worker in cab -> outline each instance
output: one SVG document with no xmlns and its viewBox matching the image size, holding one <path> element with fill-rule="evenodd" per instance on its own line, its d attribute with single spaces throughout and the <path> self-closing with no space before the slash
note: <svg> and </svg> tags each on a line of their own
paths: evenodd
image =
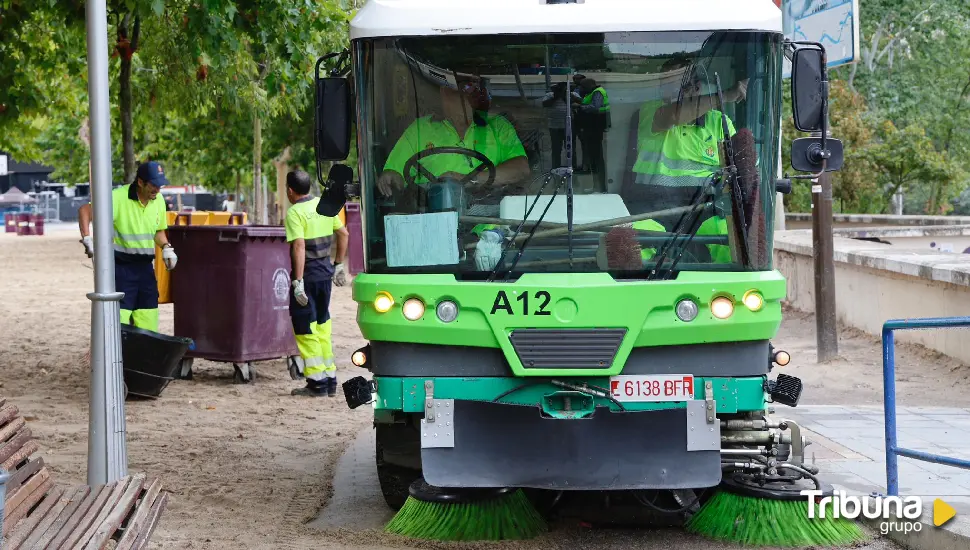
<svg viewBox="0 0 970 550">
<path fill-rule="evenodd" d="M 345 258 L 350 234 L 338 216 L 328 217 L 317 213 L 317 205 L 320 199 L 310 195 L 311 177 L 306 171 L 296 170 L 288 173 L 286 179 L 286 196 L 291 205 L 284 219 L 286 238 L 290 246 L 291 264 L 291 295 L 289 309 L 297 346 L 303 363 L 303 373 L 306 383 L 305 387 L 294 389 L 291 395 L 316 397 L 323 396 L 335 396 L 337 387 L 336 368 L 332 346 L 332 326 L 329 308 L 333 283 L 341 286 L 346 284 Z M 331 247 L 337 246 L 331 262 Z"/>
<path fill-rule="evenodd" d="M 581 98 L 576 107 L 578 126 L 580 130 L 580 141 L 584 149 L 583 154 L 583 164 L 579 172 L 593 173 L 600 190 L 606 191 L 606 171 L 604 153 L 604 139 L 605 133 L 611 126 L 610 101 L 606 90 L 595 79 L 586 77 L 579 81 L 579 94 Z"/>
<path fill-rule="evenodd" d="M 495 177 L 492 186 L 499 187 L 522 182 L 531 172 L 525 149 L 512 123 L 503 116 L 489 113 L 490 97 L 486 84 L 478 77 L 460 76 L 446 70 L 435 69 L 420 71 L 440 89 L 441 113 L 418 117 L 408 126 L 392 148 L 377 181 L 378 191 L 387 198 L 396 192 L 407 191 L 404 171 L 407 161 L 421 151 L 443 147 L 457 147 L 481 153 L 494 165 Z M 428 156 L 416 162 L 425 170 L 413 169 L 410 180 L 421 187 L 430 182 L 424 171 L 438 179 L 449 178 L 460 181 L 483 163 L 471 155 L 459 153 L 441 153 Z M 484 168 L 473 181 L 464 186 L 469 198 L 482 197 L 493 192 L 483 186 L 489 175 Z"/>
<path fill-rule="evenodd" d="M 721 168 L 720 142 L 734 135 L 735 129 L 732 121 L 728 117 L 726 137 L 721 111 L 716 108 L 719 101 L 716 93 L 702 94 L 703 81 L 690 58 L 683 56 L 674 56 L 661 67 L 662 72 L 681 70 L 684 75 L 679 86 L 670 87 L 661 98 L 644 103 L 640 108 L 637 135 L 637 158 L 633 167 L 635 182 L 633 196 L 624 198 L 629 202 L 644 202 L 654 211 L 689 205 L 698 190 L 708 183 L 712 174 Z M 746 78 L 724 91 L 724 101 L 730 103 L 742 101 L 746 97 L 747 82 Z"/>
<path fill-rule="evenodd" d="M 161 188 L 169 184 L 161 164 L 151 161 L 141 164 L 137 169 L 135 181 L 128 185 L 120 186 L 112 190 L 113 224 L 114 229 L 115 289 L 124 294 L 120 304 L 121 323 L 156 332 L 159 324 L 158 301 L 159 297 L 153 262 L 156 244 L 162 249 L 162 257 L 167 270 L 175 269 L 177 256 L 166 235 L 167 223 L 165 200 L 160 195 Z M 92 207 L 89 202 L 79 209 L 79 225 L 82 243 L 89 258 L 94 256 L 94 247 L 90 229 L 93 216 Z"/>
</svg>

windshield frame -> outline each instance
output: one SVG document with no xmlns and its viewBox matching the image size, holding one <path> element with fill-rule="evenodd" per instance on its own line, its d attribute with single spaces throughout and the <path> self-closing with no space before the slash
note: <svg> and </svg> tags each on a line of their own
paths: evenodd
<svg viewBox="0 0 970 550">
<path fill-rule="evenodd" d="M 775 179 L 780 145 L 779 133 L 782 69 L 782 37 L 779 33 L 766 31 L 723 31 L 724 35 L 745 35 L 761 50 L 756 52 L 763 67 L 761 76 L 768 84 L 762 87 L 749 86 L 749 95 L 754 88 L 756 99 L 744 106 L 748 121 L 754 112 L 761 122 L 747 124 L 748 129 L 756 126 L 760 183 L 758 189 L 763 234 L 757 243 L 747 244 L 753 256 L 748 265 L 733 263 L 693 263 L 682 258 L 677 262 L 677 271 L 769 271 L 773 264 L 771 251 L 774 220 Z M 374 247 L 374 223 L 382 223 L 383 215 L 377 212 L 375 194 L 377 176 L 386 157 L 377 159 L 370 153 L 379 133 L 374 123 L 379 98 L 374 92 L 373 64 L 381 44 L 401 40 L 435 40 L 476 38 L 463 35 L 451 37 L 381 37 L 356 39 L 351 43 L 358 126 L 357 137 L 361 201 L 362 232 L 366 273 L 431 274 L 453 274 L 462 279 L 485 280 L 490 275 L 488 270 L 459 270 L 453 265 L 398 267 L 388 267 L 377 261 L 381 255 Z M 645 31 L 625 33 L 606 33 L 599 36 L 622 37 L 629 41 L 650 37 L 637 43 L 661 43 L 703 35 L 718 35 L 722 31 L 704 32 Z M 650 262 L 645 262 L 643 268 L 634 270 L 614 269 L 571 269 L 551 270 L 558 273 L 607 272 L 619 279 L 646 279 L 650 274 Z M 491 35 L 478 38 L 492 40 L 517 40 L 530 43 L 541 43 L 552 35 Z M 587 44 L 575 36 L 567 33 L 553 36 L 560 45 L 564 38 Z M 508 275 L 515 279 L 524 273 L 536 273 L 525 265 Z M 729 224 L 730 240 L 737 239 L 740 234 L 735 224 Z M 517 253 L 517 247 L 509 247 L 507 261 Z M 693 242 L 703 242 L 711 239 L 698 235 Z M 533 180 L 540 180 L 543 174 L 532 171 Z M 523 239 L 530 229 L 527 225 L 520 234 Z M 674 257 L 668 257 L 663 265 L 669 266 Z M 685 236 L 691 228 L 688 224 L 681 233 Z M 535 216 L 543 210 L 541 203 L 536 209 Z M 736 120 L 728 107 L 724 112 Z M 565 195 L 565 181 L 559 195 Z M 384 136 L 391 141 L 397 136 Z M 389 102 L 382 107 L 389 108 Z"/>
</svg>

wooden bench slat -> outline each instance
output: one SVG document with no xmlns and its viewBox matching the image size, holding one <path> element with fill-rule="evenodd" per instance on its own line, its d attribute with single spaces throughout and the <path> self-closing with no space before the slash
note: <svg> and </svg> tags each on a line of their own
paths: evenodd
<svg viewBox="0 0 970 550">
<path fill-rule="evenodd" d="M 21 490 L 30 492 L 24 497 L 17 497 L 23 499 L 20 503 L 6 512 L 3 525 L 6 532 L 10 532 L 16 524 L 18 522 L 29 514 L 32 508 L 43 500 L 48 492 L 53 486 L 53 481 L 48 474 L 48 479 L 44 482 L 30 490 L 28 486 L 24 485 Z"/>
<path fill-rule="evenodd" d="M 18 464 L 29 458 L 31 455 L 39 450 L 39 446 L 34 440 L 30 440 L 9 458 L 4 462 L 0 466 L 4 470 L 9 472 L 15 470 Z"/>
<path fill-rule="evenodd" d="M 8 471 L 10 475 L 5 485 L 5 489 L 7 498 L 11 498 L 16 492 L 31 476 L 39 471 L 44 465 L 43 458 L 30 461 L 19 469 Z"/>
<path fill-rule="evenodd" d="M 31 492 L 35 490 L 46 482 L 51 481 L 49 472 L 45 469 L 43 469 L 35 475 L 14 494 L 10 498 L 9 500 L 5 500 L 5 504 L 4 509 L 5 515 L 12 515 L 21 505 L 24 502 Z M 7 524 L 5 519 L 4 524 Z"/>
<path fill-rule="evenodd" d="M 17 416 L 10 421 L 0 429 L 0 442 L 6 441 L 19 430 L 26 425 L 26 420 L 22 417 Z"/>
<path fill-rule="evenodd" d="M 148 486 L 146 491 L 137 504 L 135 512 L 130 519 L 127 526 L 115 549 L 116 550 L 130 550 L 135 541 L 136 537 L 144 527 L 155 500 L 159 495 L 161 488 L 161 480 L 155 477 Z"/>
<path fill-rule="evenodd" d="M 87 531 L 92 528 L 97 528 L 98 524 L 94 523 L 95 519 L 102 514 L 115 492 L 127 484 L 127 479 L 123 479 L 118 482 L 106 485 L 91 506 L 75 525 L 74 529 L 61 545 L 64 548 L 74 548 L 81 545 L 80 540 Z"/>
<path fill-rule="evenodd" d="M 35 530 L 31 532 L 23 544 L 23 548 L 31 548 L 37 545 L 39 541 L 45 538 L 57 521 L 69 508 L 74 503 L 85 496 L 90 489 L 86 486 L 81 486 L 66 491 L 61 499 L 56 503 L 54 507 L 46 516 Z"/>
<path fill-rule="evenodd" d="M 31 438 L 32 434 L 30 428 L 23 428 L 7 442 L 0 445 L 0 462 L 5 462 L 26 444 Z"/>
<path fill-rule="evenodd" d="M 76 543 L 77 548 L 85 547 L 98 531 L 114 508 L 118 505 L 133 480 L 127 476 L 116 484 L 109 497 L 101 507 L 96 517 Z"/>
<path fill-rule="evenodd" d="M 4 426 L 5 424 L 18 417 L 19 417 L 19 410 L 16 406 L 12 405 L 6 405 L 4 400 L 0 405 L 0 426 Z"/>
<path fill-rule="evenodd" d="M 147 525 L 143 528 L 137 537 L 133 549 L 139 550 L 146 547 L 148 541 L 155 530 L 161 514 L 167 503 L 168 493 L 163 493 L 155 502 L 152 506 Z"/>
<path fill-rule="evenodd" d="M 132 477 L 130 483 L 123 496 L 117 503 L 108 516 L 99 527 L 88 543 L 87 548 L 104 548 L 107 542 L 120 527 L 125 518 L 134 506 L 137 499 L 140 496 L 145 478 L 145 474 L 139 474 Z"/>
<path fill-rule="evenodd" d="M 73 532 L 89 510 L 103 495 L 107 496 L 113 488 L 113 484 L 97 485 L 79 505 L 64 523 L 50 543 L 50 548 L 55 549 L 60 548 L 61 546 Z"/>
<path fill-rule="evenodd" d="M 89 499 L 91 495 L 96 493 L 99 489 L 83 486 L 78 493 L 61 512 L 49 527 L 44 534 L 32 547 L 44 549 L 50 548 L 52 542 L 81 505 Z"/>
<path fill-rule="evenodd" d="M 65 489 L 56 486 L 53 490 L 46 494 L 35 510 L 20 524 L 13 522 L 11 530 L 5 530 L 5 533 L 9 533 L 6 544 L 13 550 L 17 549 L 21 543 L 55 507 L 63 496 Z"/>
</svg>

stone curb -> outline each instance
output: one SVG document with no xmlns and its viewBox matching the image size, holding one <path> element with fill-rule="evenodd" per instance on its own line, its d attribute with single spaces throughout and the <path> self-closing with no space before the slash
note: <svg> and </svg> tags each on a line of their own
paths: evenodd
<svg viewBox="0 0 970 550">
<path fill-rule="evenodd" d="M 962 518 L 958 515 L 939 528 L 933 525 L 932 516 L 932 509 L 926 510 L 918 522 L 922 524 L 919 532 L 912 531 L 907 533 L 896 530 L 890 531 L 884 535 L 880 531 L 881 520 L 865 518 L 859 518 L 877 533 L 888 538 L 900 545 L 911 550 L 967 550 L 970 546 L 970 520 Z M 918 520 L 907 520 L 905 521 L 896 521 L 897 524 L 914 524 Z"/>
</svg>

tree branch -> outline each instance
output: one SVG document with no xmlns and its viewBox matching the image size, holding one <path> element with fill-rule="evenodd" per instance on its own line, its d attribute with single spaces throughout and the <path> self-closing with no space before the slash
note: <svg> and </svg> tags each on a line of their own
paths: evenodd
<svg viewBox="0 0 970 550">
<path fill-rule="evenodd" d="M 133 54 L 138 49 L 138 45 L 140 33 L 140 15 L 135 15 L 134 29 L 132 35 L 131 41 L 130 50 Z"/>
</svg>

